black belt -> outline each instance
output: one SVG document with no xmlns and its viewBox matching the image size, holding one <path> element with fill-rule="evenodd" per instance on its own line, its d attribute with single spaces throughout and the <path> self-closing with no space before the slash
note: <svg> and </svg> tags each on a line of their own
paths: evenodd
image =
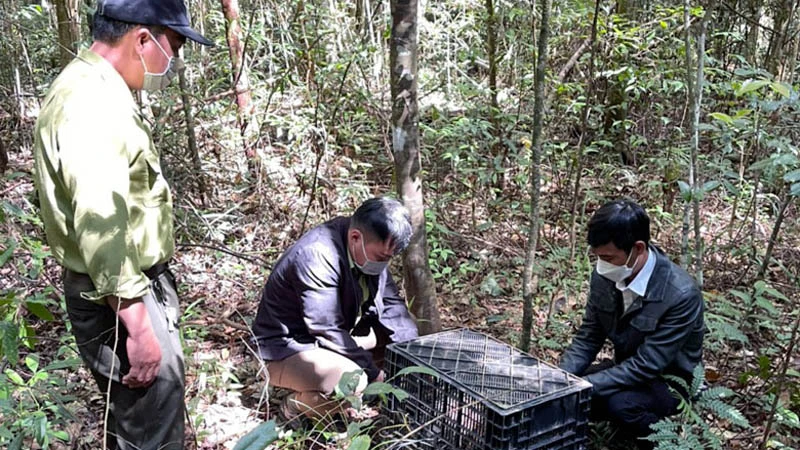
<svg viewBox="0 0 800 450">
<path fill-rule="evenodd" d="M 160 275 L 168 270 L 168 262 L 163 262 L 165 263 L 160 263 L 155 265 L 150 268 L 143 271 L 143 272 L 148 278 L 152 280 L 156 279 Z"/>
<path fill-rule="evenodd" d="M 164 262 L 155 265 L 150 268 L 143 271 L 144 274 L 151 280 L 155 280 L 159 276 L 168 270 L 168 263 Z M 83 273 L 75 272 L 69 269 L 65 269 L 65 277 L 74 278 L 84 277 L 88 279 L 88 275 Z"/>
</svg>

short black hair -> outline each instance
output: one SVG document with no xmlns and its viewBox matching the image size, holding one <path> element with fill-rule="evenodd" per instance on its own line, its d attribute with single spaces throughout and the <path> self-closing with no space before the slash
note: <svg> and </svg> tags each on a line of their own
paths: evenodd
<svg viewBox="0 0 800 450">
<path fill-rule="evenodd" d="M 132 23 L 116 20 L 100 14 L 98 9 L 93 15 L 92 28 L 92 34 L 93 40 L 101 42 L 110 45 L 116 44 L 123 36 L 136 27 L 144 27 L 150 30 L 155 37 L 162 35 L 165 31 L 165 27 Z"/>
<path fill-rule="evenodd" d="M 620 199 L 607 203 L 597 210 L 589 221 L 587 241 L 590 246 L 594 248 L 602 246 L 612 242 L 618 248 L 629 254 L 636 241 L 642 241 L 649 245 L 650 239 L 650 220 L 644 209 L 633 201 L 625 199 Z"/>
<path fill-rule="evenodd" d="M 350 228 L 355 228 L 374 238 L 378 238 L 382 242 L 392 242 L 395 246 L 394 254 L 402 252 L 408 246 L 413 232 L 409 212 L 399 201 L 386 197 L 375 197 L 367 200 L 359 206 L 351 218 Z"/>
</svg>

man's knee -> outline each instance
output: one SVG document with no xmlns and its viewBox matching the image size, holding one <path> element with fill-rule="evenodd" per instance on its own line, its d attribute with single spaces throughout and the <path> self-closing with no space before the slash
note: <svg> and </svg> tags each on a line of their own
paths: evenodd
<svg viewBox="0 0 800 450">
<path fill-rule="evenodd" d="M 634 390 L 625 390 L 608 396 L 606 402 L 608 414 L 611 421 L 624 426 L 635 435 L 640 436 L 649 434 L 650 430 L 650 425 L 661 419 L 650 407 L 651 400 L 646 393 Z"/>
</svg>

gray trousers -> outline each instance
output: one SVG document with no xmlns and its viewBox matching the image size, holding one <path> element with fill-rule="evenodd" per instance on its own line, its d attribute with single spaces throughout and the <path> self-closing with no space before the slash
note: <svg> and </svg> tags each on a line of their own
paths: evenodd
<svg viewBox="0 0 800 450">
<path fill-rule="evenodd" d="M 81 292 L 93 291 L 94 287 L 88 276 L 67 270 L 64 279 L 65 296 L 68 313 L 81 357 L 92 373 L 104 398 L 110 386 L 109 413 L 105 439 L 109 449 L 130 450 L 183 450 L 184 438 L 184 361 L 178 326 L 179 308 L 175 280 L 173 275 L 168 269 L 153 279 L 148 294 L 143 297 L 155 334 L 161 345 L 162 358 L 159 373 L 153 384 L 146 388 L 131 389 L 121 383 L 123 377 L 130 369 L 126 348 L 127 331 L 110 306 L 97 304 L 80 297 Z M 115 327 L 118 322 L 120 327 L 116 333 Z"/>
</svg>

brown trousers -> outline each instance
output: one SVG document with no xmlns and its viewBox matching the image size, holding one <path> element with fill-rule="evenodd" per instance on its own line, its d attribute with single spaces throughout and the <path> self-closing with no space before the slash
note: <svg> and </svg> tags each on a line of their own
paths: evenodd
<svg viewBox="0 0 800 450">
<path fill-rule="evenodd" d="M 295 354 L 283 360 L 268 362 L 268 369 L 271 385 L 288 389 L 296 392 L 294 399 L 295 406 L 307 416 L 323 416 L 340 406 L 329 399 L 344 373 L 360 370 L 359 366 L 348 358 L 327 349 L 316 348 Z M 356 392 L 361 393 L 367 385 L 367 375 L 362 372 Z"/>
</svg>

